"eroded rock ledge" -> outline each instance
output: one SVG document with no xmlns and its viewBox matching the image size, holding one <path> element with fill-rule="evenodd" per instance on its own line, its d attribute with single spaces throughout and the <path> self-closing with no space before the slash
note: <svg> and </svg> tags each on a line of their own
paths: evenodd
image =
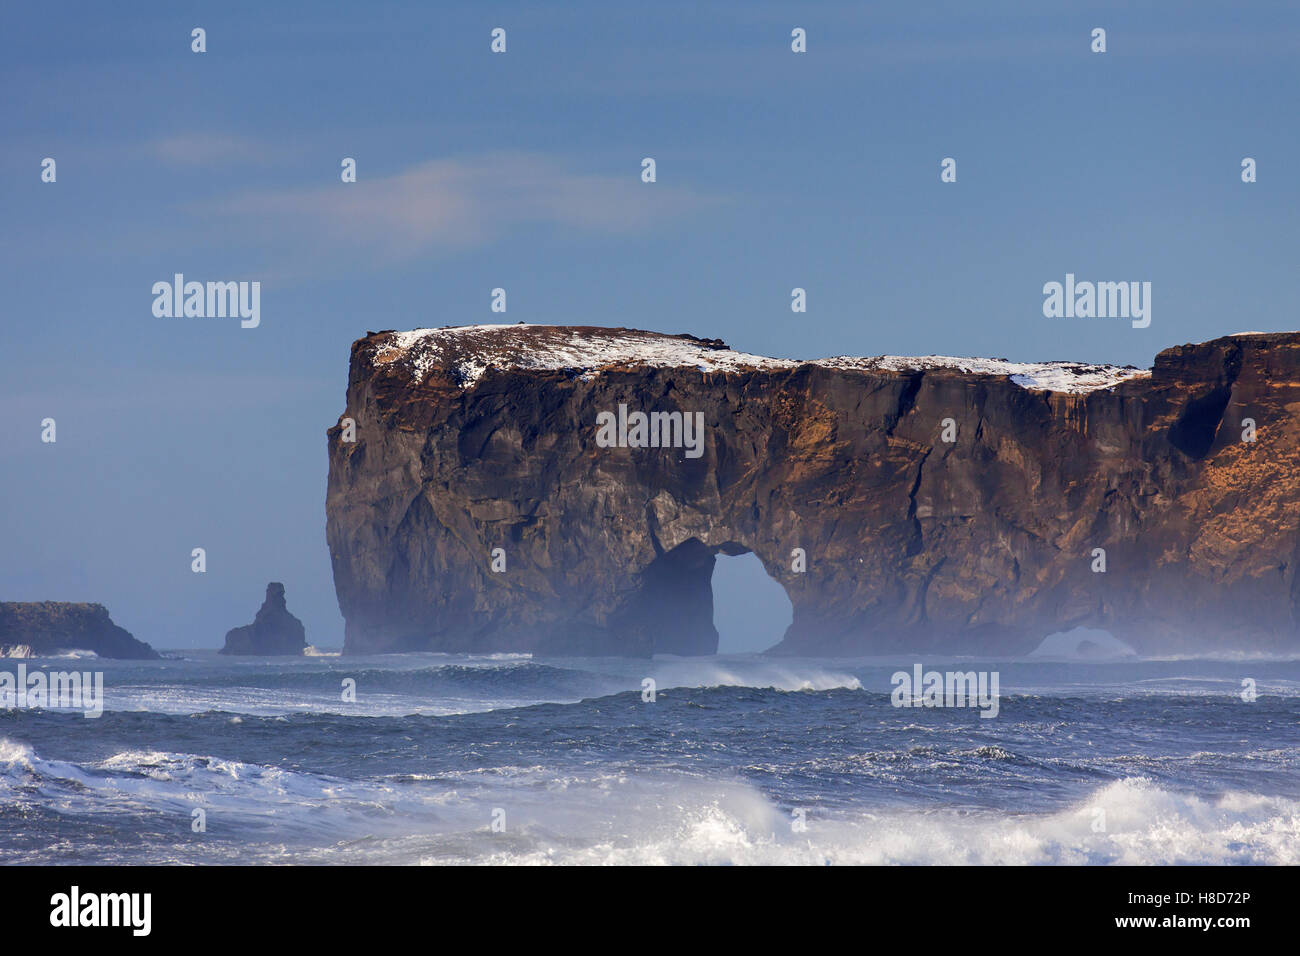
<svg viewBox="0 0 1300 956">
<path fill-rule="evenodd" d="M 346 410 L 330 433 L 327 532 L 348 652 L 525 650 L 578 654 L 712 653 L 716 648 L 710 580 L 715 554 L 753 551 L 790 596 L 795 614 L 779 652 L 829 655 L 932 651 L 1011 653 L 1030 651 L 1047 634 L 1077 626 L 1104 628 L 1144 653 L 1297 649 L 1300 408 L 1300 333 L 1245 334 L 1161 351 L 1151 370 L 1058 363 L 1026 364 L 940 357 L 786 361 L 734 353 L 717 341 L 620 329 L 518 325 L 372 333 L 353 344 Z M 698 459 L 677 448 L 598 447 L 596 417 L 622 404 L 637 411 L 704 412 L 705 444 Z M 792 572 L 794 548 L 806 552 L 807 572 Z M 1242 441 L 1246 418 L 1255 421 L 1255 442 Z M 1096 548 L 1105 550 L 1106 572 L 1096 574 Z M 956 441 L 943 442 L 945 418 L 956 428 Z M 355 442 L 345 441 L 345 419 L 355 420 Z M 491 570 L 498 547 L 507 570 Z"/>
<path fill-rule="evenodd" d="M 100 603 L 44 602 L 0 602 L 0 656 L 12 655 L 50 656 L 73 651 L 91 651 L 100 657 L 131 659 L 158 659 L 158 655 L 149 644 L 140 641 L 111 620 L 108 610 Z"/>
</svg>

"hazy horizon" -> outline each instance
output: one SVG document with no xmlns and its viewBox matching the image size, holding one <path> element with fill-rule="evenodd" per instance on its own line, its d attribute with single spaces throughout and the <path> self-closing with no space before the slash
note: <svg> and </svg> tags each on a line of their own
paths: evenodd
<svg viewBox="0 0 1300 956">
<path fill-rule="evenodd" d="M 339 647 L 343 637 L 325 540 L 326 431 L 342 412 L 350 344 L 369 330 L 490 322 L 619 325 L 721 338 L 738 350 L 781 357 L 931 353 L 1148 365 L 1162 348 L 1234 332 L 1300 325 L 1278 298 L 1294 281 L 1299 184 L 1286 164 L 1298 151 L 1293 105 L 1299 92 L 1300 9 L 1262 3 L 1233 23 L 1213 2 L 1165 10 L 1068 2 L 1050 10 L 1015 4 L 748 4 L 670 3 L 625 10 L 584 2 L 560 10 L 519 3 L 444 9 L 385 3 L 311 5 L 311 18 L 256 4 L 15 7 L 0 42 L 5 141 L 0 153 L 7 298 L 0 385 L 5 484 L 0 601 L 98 601 L 134 636 L 162 648 L 219 647 L 226 630 L 252 621 L 268 581 L 280 581 L 312 644 Z M 1044 317 L 1042 286 L 1066 278 L 1152 282 L 1152 323 Z M 152 286 L 180 273 L 195 281 L 260 281 L 260 322 L 154 316 Z M 780 603 L 749 563 L 716 578 L 727 631 L 769 629 Z M 509 290 L 507 314 L 488 311 L 495 287 Z M 492 28 L 508 29 L 508 52 L 490 53 Z M 807 29 L 807 53 L 791 53 L 792 28 Z M 807 290 L 807 313 L 790 312 L 792 288 Z M 1258 161 L 1258 182 L 1242 183 L 1242 158 Z M 1093 28 L 1107 29 L 1107 52 L 1090 52 Z M 940 182 L 943 158 L 957 159 L 957 182 Z M 207 572 L 191 573 L 191 549 L 206 549 Z M 356 159 L 357 183 L 340 182 L 343 158 Z M 642 158 L 656 159 L 657 182 L 641 182 Z M 192 28 L 206 29 L 206 53 L 191 52 Z M 40 441 L 45 418 L 57 420 L 57 443 Z M 57 160 L 56 182 L 41 181 L 43 158 Z"/>
</svg>

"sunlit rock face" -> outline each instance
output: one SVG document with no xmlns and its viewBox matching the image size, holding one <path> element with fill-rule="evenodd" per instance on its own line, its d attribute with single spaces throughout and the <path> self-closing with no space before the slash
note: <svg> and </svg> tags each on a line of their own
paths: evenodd
<svg viewBox="0 0 1300 956">
<path fill-rule="evenodd" d="M 936 356 L 776 360 L 734 352 L 718 341 L 621 329 L 517 325 L 371 333 L 353 345 L 345 412 L 328 437 L 327 534 L 349 653 L 412 650 L 634 655 L 714 653 L 711 582 L 714 554 L 754 552 L 790 596 L 795 616 L 777 652 L 825 655 L 906 652 L 1023 653 L 1047 635 L 1075 627 L 1102 628 L 1141 653 L 1297 648 L 1300 410 L 1300 333 L 1244 334 L 1162 351 L 1151 370 L 1065 363 L 1027 364 Z M 702 445 L 693 449 L 666 416 L 703 414 Z"/>
</svg>

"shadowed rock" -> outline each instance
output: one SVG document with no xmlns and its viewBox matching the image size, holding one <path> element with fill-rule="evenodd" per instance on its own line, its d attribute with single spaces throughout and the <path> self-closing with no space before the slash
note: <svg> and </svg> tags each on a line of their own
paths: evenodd
<svg viewBox="0 0 1300 956">
<path fill-rule="evenodd" d="M 128 631 L 113 623 L 106 608 L 101 604 L 60 602 L 0 602 L 0 657 L 24 647 L 33 656 L 46 656 L 77 650 L 88 650 L 103 658 L 137 659 L 156 659 L 160 657 L 149 645 L 134 638 Z"/>
<path fill-rule="evenodd" d="M 1026 653 L 1048 634 L 1078 627 L 1101 628 L 1142 653 L 1300 649 L 1300 333 L 1243 334 L 1161 351 L 1152 369 L 943 357 L 777 360 L 733 352 L 719 341 L 622 329 L 510 325 L 373 333 L 353 344 L 345 416 L 355 420 L 356 441 L 342 441 L 342 423 L 330 430 L 327 535 L 348 651 L 540 651 L 581 654 L 714 653 L 710 578 L 716 554 L 754 552 L 790 597 L 795 615 L 777 652 L 830 655 L 908 652 Z M 597 441 L 597 416 L 620 407 L 646 412 L 703 413 L 705 440 L 698 458 L 681 447 L 605 447 Z M 503 552 L 505 571 L 493 572 L 493 549 Z"/>
<path fill-rule="evenodd" d="M 287 611 L 284 584 L 273 582 L 267 585 L 266 597 L 252 624 L 232 629 L 226 634 L 225 645 L 219 653 L 230 655 L 294 656 L 302 655 L 306 646 L 305 631 L 302 622 Z"/>
</svg>

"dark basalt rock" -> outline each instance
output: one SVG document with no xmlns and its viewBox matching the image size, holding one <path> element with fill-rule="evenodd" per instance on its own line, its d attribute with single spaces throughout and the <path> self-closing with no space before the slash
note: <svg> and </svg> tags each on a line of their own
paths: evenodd
<svg viewBox="0 0 1300 956">
<path fill-rule="evenodd" d="M 330 430 L 327 531 L 348 653 L 409 650 L 472 651 L 528 650 L 580 654 L 710 653 L 716 651 L 710 580 L 715 553 L 755 553 L 793 602 L 794 618 L 777 652 L 824 655 L 943 651 L 989 654 L 1027 652 L 1047 634 L 1078 627 L 1103 628 L 1141 653 L 1300 649 L 1300 333 L 1241 335 L 1163 350 L 1150 373 L 1121 370 L 1086 389 L 1069 386 L 1089 369 L 1065 365 L 1050 389 L 991 363 L 859 360 L 776 362 L 737 356 L 719 342 L 625 330 L 509 326 L 412 334 L 378 332 L 353 344 L 345 417 L 356 422 L 356 442 L 341 441 L 342 424 Z M 677 448 L 597 447 L 596 415 L 622 404 L 645 411 L 704 412 L 706 439 L 701 458 Z M 615 336 L 644 348 L 636 357 L 610 345 Z M 791 569 L 795 548 L 807 552 L 806 574 Z M 495 548 L 504 549 L 506 571 L 491 571 Z M 1094 549 L 1105 549 L 1106 572 L 1094 573 Z M 1256 442 L 1242 441 L 1246 418 L 1256 421 Z M 944 419 L 956 424 L 956 442 L 942 441 Z"/>
<path fill-rule="evenodd" d="M 219 653 L 229 655 L 301 656 L 306 646 L 305 631 L 303 623 L 287 610 L 284 585 L 273 581 L 267 585 L 266 597 L 252 624 L 232 629 L 226 634 L 225 644 Z"/>
<path fill-rule="evenodd" d="M 159 655 L 149 645 L 134 638 L 129 632 L 112 622 L 108 610 L 101 604 L 61 602 L 0 602 L 0 655 L 13 653 L 16 648 L 26 646 L 34 656 L 48 656 L 77 650 L 90 651 L 101 657 L 127 659 L 158 659 Z"/>
</svg>

